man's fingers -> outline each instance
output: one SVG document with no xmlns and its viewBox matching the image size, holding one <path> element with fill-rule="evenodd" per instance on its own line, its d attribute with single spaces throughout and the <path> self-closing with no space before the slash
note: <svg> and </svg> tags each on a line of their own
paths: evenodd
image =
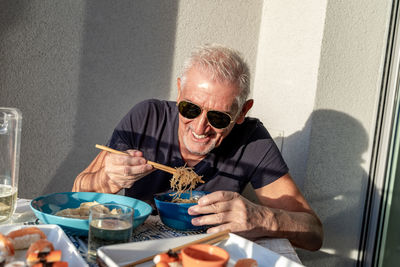
<svg viewBox="0 0 400 267">
<path fill-rule="evenodd" d="M 141 157 L 132 156 L 128 155 L 119 155 L 113 154 L 109 156 L 109 158 L 112 164 L 117 165 L 143 165 L 147 162 L 145 158 Z"/>
<path fill-rule="evenodd" d="M 145 174 L 152 170 L 154 168 L 150 165 L 146 164 L 142 165 L 134 166 L 114 166 L 111 168 L 110 169 L 106 169 L 107 172 L 122 176 L 128 178 L 126 177 L 141 175 Z"/>
<path fill-rule="evenodd" d="M 126 151 L 129 155 L 137 157 L 142 157 L 143 155 L 144 154 L 140 151 L 136 150 L 128 150 Z"/>
<path fill-rule="evenodd" d="M 231 210 L 232 206 L 233 205 L 229 202 L 219 202 L 217 203 L 213 203 L 209 205 L 205 206 L 196 205 L 191 207 L 188 209 L 188 213 L 191 215 L 196 215 L 203 214 L 216 213 L 223 212 Z"/>
<path fill-rule="evenodd" d="M 229 223 L 225 223 L 227 224 L 224 224 L 212 227 L 208 229 L 207 228 L 207 233 L 210 234 L 216 233 L 226 230 L 231 230 L 229 231 L 233 232 L 232 227 L 233 226 Z"/>
<path fill-rule="evenodd" d="M 191 221 L 193 225 L 219 225 L 237 221 L 239 214 L 235 212 L 220 212 L 222 213 L 212 214 L 197 217 L 192 219 L 192 221 Z"/>
<path fill-rule="evenodd" d="M 217 192 L 213 192 L 204 196 L 199 199 L 198 204 L 202 206 L 205 205 L 209 205 L 213 203 L 224 201 L 229 201 L 234 199 L 240 196 L 238 193 L 229 191 L 215 191 Z"/>
</svg>

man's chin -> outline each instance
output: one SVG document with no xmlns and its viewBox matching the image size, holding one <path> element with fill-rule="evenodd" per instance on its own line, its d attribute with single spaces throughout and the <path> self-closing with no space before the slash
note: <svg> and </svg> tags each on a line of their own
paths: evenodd
<svg viewBox="0 0 400 267">
<path fill-rule="evenodd" d="M 186 149 L 191 153 L 198 156 L 204 156 L 208 154 L 215 146 L 216 145 L 211 145 L 204 147 L 198 148 L 200 147 L 195 147 L 186 145 Z"/>
<path fill-rule="evenodd" d="M 211 150 L 211 149 L 204 150 L 200 150 L 196 149 L 187 148 L 190 153 L 198 156 L 204 156 L 208 154 Z"/>
</svg>

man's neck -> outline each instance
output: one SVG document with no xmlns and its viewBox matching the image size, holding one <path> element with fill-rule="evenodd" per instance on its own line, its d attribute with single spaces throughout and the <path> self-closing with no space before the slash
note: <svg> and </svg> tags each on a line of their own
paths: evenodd
<svg viewBox="0 0 400 267">
<path fill-rule="evenodd" d="M 195 155 L 186 150 L 186 148 L 180 145 L 180 150 L 181 156 L 184 161 L 188 167 L 193 167 L 207 156 L 205 155 Z"/>
</svg>

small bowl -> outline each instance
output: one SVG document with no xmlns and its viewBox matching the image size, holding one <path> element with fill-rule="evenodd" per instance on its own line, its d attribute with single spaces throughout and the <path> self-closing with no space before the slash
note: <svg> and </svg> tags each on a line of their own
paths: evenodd
<svg viewBox="0 0 400 267">
<path fill-rule="evenodd" d="M 224 249 L 213 245 L 205 244 L 194 244 L 196 245 L 191 245 L 187 247 L 182 250 L 182 265 L 186 267 L 225 267 L 230 257 L 229 253 Z"/>
<path fill-rule="evenodd" d="M 167 226 L 173 229 L 181 231 L 192 231 L 201 230 L 207 227 L 205 226 L 195 226 L 190 222 L 193 218 L 199 216 L 193 216 L 188 214 L 188 208 L 192 206 L 197 205 L 197 203 L 174 203 L 170 201 L 173 199 L 173 192 L 156 195 L 154 198 L 155 202 L 161 221 Z M 209 193 L 204 191 L 192 191 L 192 196 L 197 199 Z M 183 199 L 190 199 L 190 193 L 183 193 L 180 197 Z"/>
<path fill-rule="evenodd" d="M 87 236 L 88 234 L 89 224 L 88 219 L 69 218 L 55 215 L 56 212 L 68 208 L 78 208 L 82 202 L 91 202 L 96 201 L 101 204 L 110 203 L 115 203 L 122 204 L 134 208 L 134 218 L 133 229 L 134 229 L 145 221 L 151 213 L 152 209 L 150 205 L 137 199 L 120 195 L 100 193 L 90 192 L 63 192 L 61 193 L 55 193 L 38 197 L 31 201 L 30 206 L 37 218 L 42 222 L 48 224 L 57 224 L 68 234 L 80 236 Z"/>
</svg>

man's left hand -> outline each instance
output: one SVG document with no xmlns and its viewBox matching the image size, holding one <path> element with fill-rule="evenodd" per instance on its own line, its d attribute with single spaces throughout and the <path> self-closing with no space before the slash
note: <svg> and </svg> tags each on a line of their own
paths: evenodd
<svg viewBox="0 0 400 267">
<path fill-rule="evenodd" d="M 273 230 L 273 213 L 267 207 L 258 205 L 249 201 L 238 193 L 226 191 L 217 191 L 204 196 L 200 198 L 197 205 L 191 207 L 187 212 L 191 215 L 198 215 L 205 214 L 205 215 L 192 219 L 192 224 L 197 226 L 204 225 L 217 225 L 208 229 L 207 233 L 212 233 L 222 231 L 228 229 L 245 237 L 250 238 L 259 236 L 260 232 L 265 232 L 265 230 Z"/>
</svg>

